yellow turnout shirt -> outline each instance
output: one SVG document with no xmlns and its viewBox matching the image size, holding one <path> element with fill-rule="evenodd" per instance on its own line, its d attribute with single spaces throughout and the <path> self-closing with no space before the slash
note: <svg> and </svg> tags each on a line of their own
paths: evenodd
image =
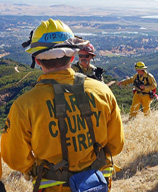
<svg viewBox="0 0 158 192">
<path fill-rule="evenodd" d="M 12 105 L 6 122 L 6 132 L 2 134 L 1 145 L 2 158 L 12 169 L 17 170 L 23 173 L 27 173 L 31 170 L 32 166 L 37 159 L 41 160 L 45 159 L 52 163 L 57 163 L 62 160 L 62 154 L 60 140 L 60 133 L 58 125 L 58 121 L 55 117 L 54 102 L 54 93 L 52 85 L 38 84 L 28 92 L 20 96 Z M 86 78 L 85 83 L 85 91 L 88 97 L 93 114 L 92 117 L 93 126 L 96 139 L 102 146 L 108 146 L 113 156 L 121 152 L 124 142 L 124 134 L 120 114 L 120 110 L 113 94 L 106 84 L 90 78 Z M 65 97 L 67 109 L 67 117 L 65 117 L 67 128 L 66 138 L 68 151 L 69 165 L 71 171 L 79 171 L 89 166 L 95 160 L 96 156 L 95 156 L 89 131 L 85 120 L 81 117 L 75 97 L 72 93 L 65 93 Z M 74 84 L 74 70 L 70 68 L 66 70 L 44 74 L 39 77 L 38 81 L 45 79 L 53 79 L 62 84 Z"/>
</svg>

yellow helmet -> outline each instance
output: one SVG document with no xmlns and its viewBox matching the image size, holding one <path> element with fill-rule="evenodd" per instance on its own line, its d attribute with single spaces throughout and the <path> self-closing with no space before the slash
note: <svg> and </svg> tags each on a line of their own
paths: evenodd
<svg viewBox="0 0 158 192">
<path fill-rule="evenodd" d="M 54 20 L 50 19 L 46 21 L 42 21 L 42 22 L 35 30 L 32 35 L 30 45 L 25 51 L 31 54 L 33 54 L 36 52 L 41 51 L 47 49 L 51 47 L 51 48 L 55 45 L 63 42 L 68 39 L 72 37 L 74 37 L 74 35 L 70 28 L 60 20 Z"/>
<path fill-rule="evenodd" d="M 136 69 L 141 69 L 139 70 L 147 69 L 147 66 L 145 66 L 144 62 L 143 62 L 140 61 L 136 63 L 135 66 Z"/>
<path fill-rule="evenodd" d="M 88 44 L 89 42 L 90 41 L 83 40 L 75 37 L 73 33 L 69 27 L 61 21 L 57 20 L 50 19 L 46 21 L 42 21 L 42 23 L 34 30 L 36 31 L 31 31 L 30 35 L 30 39 L 22 44 L 22 46 L 27 49 L 25 51 L 32 55 L 32 63 L 31 68 L 34 68 L 35 64 L 35 57 L 37 57 L 37 59 L 48 59 L 46 60 L 52 59 L 61 58 L 65 56 L 71 57 L 73 56 L 79 51 L 80 47 L 82 47 Z"/>
</svg>

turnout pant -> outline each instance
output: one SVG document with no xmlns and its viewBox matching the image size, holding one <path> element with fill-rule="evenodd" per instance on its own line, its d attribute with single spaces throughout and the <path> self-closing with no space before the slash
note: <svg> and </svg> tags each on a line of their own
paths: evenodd
<svg viewBox="0 0 158 192">
<path fill-rule="evenodd" d="M 130 113 L 129 118 L 131 118 L 136 117 L 136 116 L 141 105 L 142 105 L 143 109 L 143 112 L 145 116 L 149 114 L 150 112 L 150 106 L 151 100 L 149 94 L 143 94 L 135 92 L 135 95 L 134 93 L 132 104 Z"/>
</svg>

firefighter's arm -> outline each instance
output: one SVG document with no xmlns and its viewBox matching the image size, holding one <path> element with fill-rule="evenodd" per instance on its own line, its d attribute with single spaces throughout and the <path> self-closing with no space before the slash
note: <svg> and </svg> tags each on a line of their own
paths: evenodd
<svg viewBox="0 0 158 192">
<path fill-rule="evenodd" d="M 116 100 L 114 96 L 112 96 L 112 100 L 110 104 L 111 111 L 110 118 L 108 122 L 107 129 L 107 138 L 108 136 L 107 146 L 110 150 L 112 154 L 112 156 L 119 154 L 122 150 L 124 143 L 124 133 L 123 126 L 121 118 L 120 110 L 117 104 Z"/>
<path fill-rule="evenodd" d="M 145 86 L 144 90 L 147 92 L 148 92 L 155 89 L 157 86 L 157 84 L 155 79 L 153 75 L 151 74 L 150 73 L 148 77 L 149 85 Z"/>
<path fill-rule="evenodd" d="M 133 84 L 134 82 L 134 78 L 135 80 L 134 76 L 131 76 L 131 77 L 123 80 L 117 83 L 119 86 L 121 85 L 125 86 L 129 84 Z"/>
<path fill-rule="evenodd" d="M 35 160 L 33 154 L 32 155 L 31 140 L 31 129 L 30 124 L 27 117 L 24 115 L 24 111 L 22 111 L 15 101 L 11 107 L 6 123 L 5 128 L 6 129 L 1 138 L 1 149 L 2 157 L 4 161 L 11 169 L 19 171 L 23 173 L 27 173 L 31 168 Z"/>
</svg>

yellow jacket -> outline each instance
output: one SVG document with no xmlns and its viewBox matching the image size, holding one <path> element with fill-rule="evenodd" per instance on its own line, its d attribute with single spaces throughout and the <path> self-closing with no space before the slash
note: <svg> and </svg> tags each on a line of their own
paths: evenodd
<svg viewBox="0 0 158 192">
<path fill-rule="evenodd" d="M 132 76 L 129 78 L 121 81 L 121 84 L 125 86 L 129 84 L 133 84 L 136 79 L 137 79 L 137 75 L 139 75 L 139 80 L 142 81 L 144 80 L 145 89 L 143 89 L 143 91 L 137 87 L 135 85 L 135 89 L 138 91 L 148 93 L 149 91 L 154 90 L 157 86 L 157 84 L 154 77 L 151 73 L 147 73 L 147 71 L 145 71 L 144 75 L 140 75 L 137 73 L 133 76 Z M 148 83 L 147 81 L 148 78 Z"/>
<path fill-rule="evenodd" d="M 82 67 L 79 63 L 79 62 L 76 64 L 72 64 L 71 67 L 75 72 L 77 72 L 85 74 L 87 76 L 101 81 L 104 82 L 104 79 L 102 74 L 98 75 L 95 71 L 97 68 L 97 67 L 91 64 L 90 63 L 88 68 L 86 68 Z"/>
<path fill-rule="evenodd" d="M 60 140 L 60 133 L 58 127 L 58 121 L 54 116 L 54 92 L 51 85 L 37 84 L 33 89 L 19 97 L 13 104 L 10 110 L 6 123 L 7 128 L 6 133 L 2 133 L 1 144 L 2 159 L 13 169 L 19 171 L 25 174 L 30 171 L 36 159 L 45 159 L 52 163 L 57 163 L 62 160 L 62 156 Z M 89 98 L 91 109 L 93 112 L 92 119 L 96 140 L 103 146 L 107 145 L 111 151 L 112 155 L 116 155 L 121 152 L 124 142 L 124 134 L 120 115 L 120 111 L 115 98 L 108 86 L 96 80 L 89 78 L 85 79 L 85 90 Z M 66 93 L 65 95 L 67 107 L 67 116 L 65 119 L 67 126 L 67 132 L 66 136 L 70 169 L 72 171 L 78 171 L 89 166 L 96 158 L 92 147 L 87 125 L 84 120 L 80 117 L 80 113 L 78 109 L 74 95 L 70 93 Z M 62 84 L 73 84 L 74 80 L 74 72 L 71 68 L 63 71 L 44 74 L 39 77 L 38 82 L 42 79 L 53 79 Z"/>
<path fill-rule="evenodd" d="M 88 68 L 83 68 L 78 62 L 77 64 L 73 64 L 71 65 L 72 69 L 76 72 L 79 72 L 84 74 L 88 76 L 91 75 L 93 75 L 94 71 L 96 68 L 94 65 L 91 64 L 90 63 Z"/>
</svg>

